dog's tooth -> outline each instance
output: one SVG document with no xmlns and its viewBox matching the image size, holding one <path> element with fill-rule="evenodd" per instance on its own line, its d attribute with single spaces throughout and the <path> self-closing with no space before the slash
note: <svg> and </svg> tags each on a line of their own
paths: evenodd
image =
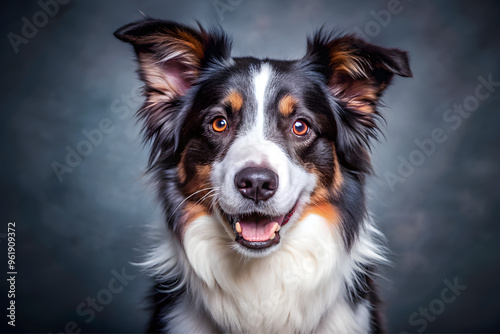
<svg viewBox="0 0 500 334">
<path fill-rule="evenodd" d="M 273 233 L 279 230 L 279 224 L 275 222 L 271 230 L 272 232 Z"/>
<path fill-rule="evenodd" d="M 239 222 L 236 222 L 235 227 L 236 231 L 241 234 L 242 231 L 241 226 Z"/>
<path fill-rule="evenodd" d="M 281 227 L 277 222 L 276 224 L 278 225 L 276 229 L 276 232 L 280 231 Z"/>
<path fill-rule="evenodd" d="M 275 238 L 276 234 L 274 233 L 273 233 L 270 238 L 270 240 L 273 240 Z"/>
</svg>

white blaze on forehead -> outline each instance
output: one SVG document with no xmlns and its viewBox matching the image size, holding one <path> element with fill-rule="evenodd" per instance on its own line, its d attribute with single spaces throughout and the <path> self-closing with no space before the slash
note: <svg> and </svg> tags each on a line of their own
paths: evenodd
<svg viewBox="0 0 500 334">
<path fill-rule="evenodd" d="M 265 94 L 271 74 L 271 66 L 267 63 L 263 63 L 258 71 L 254 75 L 254 89 L 257 106 L 256 121 L 252 130 L 263 138 L 264 136 L 265 112 Z"/>
</svg>

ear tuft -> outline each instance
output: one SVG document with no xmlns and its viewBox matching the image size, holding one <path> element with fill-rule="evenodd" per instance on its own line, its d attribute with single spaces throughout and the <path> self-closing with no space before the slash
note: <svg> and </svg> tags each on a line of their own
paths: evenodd
<svg viewBox="0 0 500 334">
<path fill-rule="evenodd" d="M 230 43 L 224 34 L 216 31 L 209 33 L 199 25 L 197 29 L 173 22 L 147 18 L 124 26 L 113 33 L 117 38 L 133 45 L 137 55 L 140 68 L 139 73 L 146 86 L 146 90 L 154 94 L 164 94 L 163 100 L 171 100 L 184 94 L 197 78 L 202 67 L 207 64 L 210 60 L 228 58 Z"/>
<path fill-rule="evenodd" d="M 398 49 L 392 49 L 381 47 L 368 43 L 354 35 L 345 35 L 334 37 L 320 29 L 308 42 L 306 58 L 311 59 L 322 66 L 322 71 L 326 76 L 331 92 L 338 100 L 349 107 L 364 108 L 366 112 L 374 111 L 374 107 L 382 93 L 390 83 L 394 75 L 408 77 L 412 76 L 408 60 L 407 53 Z"/>
<path fill-rule="evenodd" d="M 376 137 L 377 127 L 376 121 L 380 116 L 377 109 L 381 95 L 391 82 L 394 75 L 399 75 L 405 77 L 411 77 L 412 73 L 410 69 L 407 53 L 398 49 L 381 47 L 368 43 L 354 35 L 349 34 L 337 36 L 326 33 L 321 29 L 308 41 L 307 48 L 306 61 L 315 65 L 315 69 L 323 75 L 330 93 L 335 99 L 339 105 L 334 115 L 337 127 L 337 144 L 346 158 L 354 161 L 345 161 L 345 165 L 353 169 L 359 166 L 359 161 L 365 160 L 370 138 Z M 366 172 L 367 168 L 360 171 Z"/>
</svg>

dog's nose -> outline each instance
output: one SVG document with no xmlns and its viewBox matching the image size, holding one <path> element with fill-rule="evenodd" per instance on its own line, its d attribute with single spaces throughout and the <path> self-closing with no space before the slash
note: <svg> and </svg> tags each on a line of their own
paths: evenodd
<svg viewBox="0 0 500 334">
<path fill-rule="evenodd" d="M 235 185 L 239 192 L 245 197 L 254 200 L 256 203 L 260 200 L 265 201 L 274 195 L 278 187 L 279 180 L 278 175 L 268 168 L 258 167 L 247 167 L 238 172 L 235 177 Z"/>
</svg>

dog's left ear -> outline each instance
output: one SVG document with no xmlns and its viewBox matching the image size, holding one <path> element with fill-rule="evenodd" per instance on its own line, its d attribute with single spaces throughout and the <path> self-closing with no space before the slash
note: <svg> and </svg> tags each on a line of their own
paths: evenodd
<svg viewBox="0 0 500 334">
<path fill-rule="evenodd" d="M 399 75 L 405 77 L 411 77 L 412 73 L 410 69 L 407 53 L 398 49 L 385 48 L 370 44 L 353 35 L 345 35 L 334 38 L 320 31 L 313 38 L 308 40 L 307 53 L 304 59 L 315 66 L 314 68 L 323 74 L 330 93 L 340 106 L 334 115 L 337 129 L 336 148 L 342 152 L 343 159 L 352 159 L 345 162 L 350 169 L 361 165 L 358 163 L 364 159 L 361 155 L 366 155 L 366 149 L 369 145 L 369 137 L 374 137 L 377 129 L 376 120 L 378 116 L 377 107 L 380 97 L 391 81 L 394 75 Z"/>
</svg>

